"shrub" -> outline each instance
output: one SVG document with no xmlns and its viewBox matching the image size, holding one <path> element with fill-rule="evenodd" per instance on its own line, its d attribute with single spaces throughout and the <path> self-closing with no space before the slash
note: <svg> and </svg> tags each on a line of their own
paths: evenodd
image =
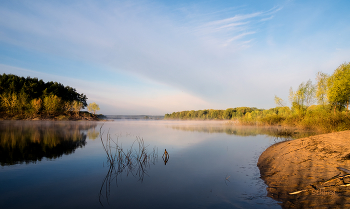
<svg viewBox="0 0 350 209">
<path fill-rule="evenodd" d="M 269 115 L 267 116 L 266 116 L 260 119 L 260 121 L 264 124 L 273 125 L 277 125 L 281 123 L 281 122 L 286 118 L 278 115 Z"/>
</svg>

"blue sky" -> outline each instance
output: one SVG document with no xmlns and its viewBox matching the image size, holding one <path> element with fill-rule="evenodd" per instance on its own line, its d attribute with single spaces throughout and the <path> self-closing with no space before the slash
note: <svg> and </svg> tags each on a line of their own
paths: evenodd
<svg viewBox="0 0 350 209">
<path fill-rule="evenodd" d="M 300 83 L 314 78 L 318 71 L 332 73 L 340 64 L 350 61 L 350 12 L 350 1 L 345 0 L 339 1 L 299 1 L 295 0 L 275 1 L 136 1 L 20 1 L 14 0 L 0 2 L 0 73 L 10 73 L 22 76 L 38 77 L 46 81 L 56 81 L 73 87 L 88 97 L 88 103 L 95 102 L 99 104 L 103 114 L 153 114 L 160 115 L 176 111 L 206 109 L 225 109 L 230 107 L 247 106 L 262 108 L 274 107 L 274 94 L 287 100 L 290 86 L 296 88 Z"/>
</svg>

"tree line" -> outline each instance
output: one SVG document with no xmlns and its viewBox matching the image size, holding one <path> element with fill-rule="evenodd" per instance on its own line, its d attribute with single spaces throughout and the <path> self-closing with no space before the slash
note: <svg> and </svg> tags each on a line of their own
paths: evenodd
<svg viewBox="0 0 350 209">
<path fill-rule="evenodd" d="M 87 98 L 85 94 L 76 92 L 76 89 L 69 86 L 65 86 L 60 83 L 51 81 L 49 82 L 45 82 L 37 78 L 21 77 L 11 74 L 2 74 L 0 77 L 0 108 L 1 118 L 14 119 L 21 119 L 35 117 L 53 117 L 61 115 L 61 117 L 74 115 L 79 118 L 80 110 L 88 106 L 87 103 Z M 94 111 L 99 110 L 98 106 L 94 106 Z"/>
<path fill-rule="evenodd" d="M 309 80 L 300 84 L 296 90 L 291 87 L 289 93 L 289 97 L 290 107 L 279 96 L 275 96 L 276 107 L 267 110 L 254 108 L 245 107 L 229 108 L 225 110 L 208 110 L 173 112 L 175 113 L 165 115 L 165 119 L 225 119 L 238 120 L 241 124 L 254 125 L 279 125 L 296 126 L 309 129 L 318 129 L 321 131 L 328 132 L 346 130 L 350 129 L 350 118 L 348 112 L 350 97 L 350 63 L 344 63 L 337 68 L 331 75 L 319 71 L 316 76 L 316 83 L 314 84 Z"/>
<path fill-rule="evenodd" d="M 239 118 L 243 116 L 247 113 L 251 112 L 258 109 L 254 107 L 237 107 L 235 108 L 229 108 L 225 110 L 219 110 L 211 109 L 199 110 L 195 111 L 195 110 L 188 111 L 174 112 L 170 114 L 165 114 L 165 119 L 198 119 L 202 120 L 209 119 L 232 119 Z"/>
</svg>

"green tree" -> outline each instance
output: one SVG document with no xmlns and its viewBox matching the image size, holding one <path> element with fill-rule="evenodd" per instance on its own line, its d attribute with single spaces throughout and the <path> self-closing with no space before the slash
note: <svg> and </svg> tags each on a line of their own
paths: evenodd
<svg viewBox="0 0 350 209">
<path fill-rule="evenodd" d="M 316 76 L 317 85 L 316 92 L 316 96 L 318 104 L 324 106 L 328 103 L 327 92 L 328 88 L 327 84 L 329 77 L 330 76 L 326 74 L 321 72 L 318 72 Z"/>
<path fill-rule="evenodd" d="M 304 82 L 299 85 L 298 89 L 294 92 L 291 86 L 290 90 L 289 99 L 292 104 L 292 109 L 297 110 L 298 113 L 303 113 L 307 108 L 309 106 L 314 103 L 315 97 L 315 86 L 313 85 L 311 80 L 310 80 L 305 83 Z"/>
<path fill-rule="evenodd" d="M 207 119 L 217 119 L 218 117 L 218 111 L 213 109 L 210 109 L 209 112 L 209 118 Z"/>
<path fill-rule="evenodd" d="M 86 95 L 80 94 L 73 88 L 68 86 L 64 86 L 63 84 L 55 82 L 45 82 L 36 78 L 31 78 L 29 77 L 25 78 L 10 74 L 0 74 L 0 90 L 1 94 L 4 93 L 16 93 L 19 98 L 20 94 L 27 95 L 28 99 L 27 103 L 33 99 L 40 98 L 43 100 L 46 97 L 50 95 L 55 95 L 59 97 L 64 101 L 72 101 L 76 100 L 82 102 L 85 108 L 87 106 L 86 99 L 87 101 Z"/>
<path fill-rule="evenodd" d="M 94 115 L 97 111 L 99 111 L 100 110 L 99 105 L 94 102 L 92 103 L 91 103 L 87 106 L 88 110 L 88 111 L 93 112 Z"/>
<path fill-rule="evenodd" d="M 335 114 L 336 107 L 339 106 L 346 106 L 347 110 L 348 110 L 349 103 L 350 97 L 350 63 L 344 63 L 337 68 L 333 74 L 329 77 L 327 85 L 328 89 L 327 94 L 329 102 L 334 106 L 334 112 Z"/>
<path fill-rule="evenodd" d="M 226 119 L 232 119 L 232 116 L 233 108 L 229 108 L 225 110 L 223 114 L 223 118 Z"/>
<path fill-rule="evenodd" d="M 23 91 L 19 94 L 18 95 L 18 102 L 16 108 L 18 113 L 22 113 L 21 114 L 28 109 L 28 106 L 30 109 L 30 105 L 28 101 L 28 95 Z"/>
</svg>

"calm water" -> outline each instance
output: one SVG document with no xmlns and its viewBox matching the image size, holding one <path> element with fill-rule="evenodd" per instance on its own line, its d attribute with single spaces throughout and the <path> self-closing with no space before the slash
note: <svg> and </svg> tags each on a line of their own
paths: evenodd
<svg viewBox="0 0 350 209">
<path fill-rule="evenodd" d="M 219 122 L 150 121 L 132 120 L 119 120 L 108 122 L 44 122 L 30 121 L 16 122 L 0 121 L 0 208 L 144 208 L 280 208 L 278 202 L 266 197 L 266 186 L 260 178 L 259 170 L 256 165 L 258 158 L 263 151 L 272 144 L 285 139 L 274 137 L 274 130 L 254 127 L 237 127 Z M 166 148 L 169 156 L 162 156 Z M 103 135 L 99 134 L 101 128 Z"/>
</svg>

